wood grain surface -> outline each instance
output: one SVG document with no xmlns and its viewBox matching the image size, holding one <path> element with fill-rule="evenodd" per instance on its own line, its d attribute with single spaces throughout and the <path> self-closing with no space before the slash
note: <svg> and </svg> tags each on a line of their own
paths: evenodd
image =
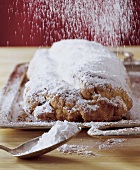
<svg viewBox="0 0 140 170">
<path fill-rule="evenodd" d="M 41 157 L 27 160 L 15 158 L 8 153 L 0 149 L 0 170 L 6 169 L 23 170 L 43 169 L 54 170 L 67 170 L 71 169 L 82 170 L 93 170 L 91 169 L 100 170 L 140 170 L 140 136 L 108 137 L 99 137 L 95 138 L 87 135 L 87 128 L 79 133 L 77 137 L 73 138 L 72 140 L 67 143 L 71 145 L 75 143 L 78 147 L 79 145 L 83 148 L 86 147 L 86 151 L 92 151 L 94 155 L 80 154 L 75 153 L 69 154 L 68 153 L 64 154 L 56 150 L 53 151 L 42 156 Z M 20 48 L 16 47 L 6 48 L 8 47 L 0 48 L 0 89 L 2 89 L 14 67 L 17 64 L 26 62 L 30 61 L 34 53 L 37 48 L 24 47 Z M 38 136 L 42 134 L 45 130 L 26 130 L 6 129 L 0 128 L 0 144 L 13 148 L 21 143 Z M 135 58 L 140 59 L 140 47 L 139 46 L 135 47 L 126 47 L 125 50 L 129 51 L 134 53 Z M 107 140 L 115 138 L 115 140 L 119 139 L 123 142 L 108 146 L 104 145 Z"/>
</svg>

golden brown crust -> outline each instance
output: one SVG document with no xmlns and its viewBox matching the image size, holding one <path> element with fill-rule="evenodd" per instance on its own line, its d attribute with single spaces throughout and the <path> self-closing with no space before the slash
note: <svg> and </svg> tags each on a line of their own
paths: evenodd
<svg viewBox="0 0 140 170">
<path fill-rule="evenodd" d="M 96 86 L 95 87 L 93 83 L 93 86 L 89 88 L 88 87 L 80 90 L 79 95 L 76 90 L 74 94 L 73 94 L 69 91 L 63 90 L 65 91 L 58 95 L 49 94 L 45 93 L 46 94 L 45 98 L 49 99 L 50 106 L 53 108 L 51 114 L 46 112 L 42 112 L 35 117 L 40 120 L 48 120 L 46 121 L 55 120 L 65 120 L 77 122 L 101 121 L 114 121 L 119 120 L 123 117 L 130 106 L 132 106 L 132 99 L 128 96 L 124 90 L 120 89 L 114 89 L 108 84 Z M 38 98 L 37 97 L 33 97 L 33 101 L 30 100 L 31 104 L 30 110 L 34 115 L 35 109 L 38 105 L 41 106 L 40 102 L 34 100 Z M 75 95 L 71 98 L 69 98 L 70 95 Z M 37 94 L 33 94 L 37 96 L 39 95 Z"/>
</svg>

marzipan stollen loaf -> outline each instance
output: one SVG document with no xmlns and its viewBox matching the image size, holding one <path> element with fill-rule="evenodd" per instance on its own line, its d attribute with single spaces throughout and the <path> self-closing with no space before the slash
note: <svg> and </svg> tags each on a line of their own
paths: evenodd
<svg viewBox="0 0 140 170">
<path fill-rule="evenodd" d="M 115 121 L 119 120 L 125 116 L 126 112 L 132 108 L 132 102 L 131 95 L 130 82 L 125 68 L 120 60 L 111 52 L 105 47 L 98 43 L 85 40 L 72 39 L 70 40 L 63 40 L 59 42 L 54 43 L 50 49 L 39 49 L 35 54 L 29 65 L 28 69 L 27 74 L 29 81 L 25 84 L 25 88 L 23 98 L 23 107 L 27 115 L 33 115 L 36 120 L 50 121 L 51 120 L 65 120 L 78 122 L 101 121 Z"/>
</svg>

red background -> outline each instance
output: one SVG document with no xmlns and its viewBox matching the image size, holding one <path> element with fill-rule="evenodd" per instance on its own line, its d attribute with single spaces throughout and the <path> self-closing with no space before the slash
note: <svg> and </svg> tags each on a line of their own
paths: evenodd
<svg viewBox="0 0 140 170">
<path fill-rule="evenodd" d="M 23 8 L 23 1 L 25 0 L 0 0 L 0 46 L 43 46 L 47 45 L 49 46 L 54 42 L 62 39 L 66 39 L 69 38 L 67 34 L 67 30 L 61 31 L 59 38 L 58 35 L 54 33 L 56 31 L 52 31 L 53 27 L 48 27 L 48 25 L 45 25 L 46 29 L 37 30 L 37 28 L 30 25 L 28 20 L 32 20 L 32 10 L 30 14 L 25 13 L 27 12 L 25 8 Z M 130 20 L 131 30 L 129 33 L 129 36 L 125 36 L 125 35 L 118 40 L 118 45 L 140 45 L 140 0 L 132 0 L 134 1 L 133 12 L 134 12 L 133 16 L 133 20 Z M 58 30 L 62 30 L 63 29 L 63 25 L 61 20 L 57 18 L 58 16 L 53 15 L 50 17 L 52 17 L 49 22 L 53 21 L 57 21 L 59 25 L 55 25 L 55 29 Z M 94 40 L 94 37 L 91 37 L 90 33 L 87 29 L 88 25 L 87 22 L 85 26 L 83 23 L 82 29 L 84 30 L 85 34 L 84 38 L 88 39 L 89 40 Z M 80 35 L 80 31 L 79 31 L 76 36 L 75 34 L 71 32 L 70 38 L 78 38 L 78 35 Z M 40 20 L 36 21 L 39 25 Z M 37 4 L 33 6 L 37 8 Z M 53 39 L 49 38 L 53 36 Z M 101 43 L 104 44 L 103 40 Z M 33 2 L 37 1 L 39 0 L 33 0 L 35 1 Z M 15 13 L 18 11 L 18 14 Z M 47 8 L 49 9 L 49 5 Z M 27 18 L 28 16 L 28 19 L 24 19 Z M 96 40 L 99 41 L 100 43 L 100 40 Z M 32 23 L 35 24 L 37 23 Z M 109 45 L 111 44 L 106 44 Z"/>
</svg>

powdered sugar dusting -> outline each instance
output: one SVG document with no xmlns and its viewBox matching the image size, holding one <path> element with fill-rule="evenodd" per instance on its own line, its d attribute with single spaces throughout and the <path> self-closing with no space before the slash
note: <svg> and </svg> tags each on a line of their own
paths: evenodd
<svg viewBox="0 0 140 170">
<path fill-rule="evenodd" d="M 37 120 L 36 116 L 37 118 L 38 114 L 46 113 L 46 112 L 51 114 L 53 109 L 52 108 L 48 102 L 47 102 L 42 106 L 37 106 L 34 111 L 34 115 Z M 42 107 L 43 107 L 43 108 L 42 109 Z"/>
<path fill-rule="evenodd" d="M 84 86 L 90 87 L 94 81 L 95 86 L 105 84 L 107 83 L 112 85 L 112 88 L 124 89 L 127 93 L 129 97 L 131 93 L 129 86 L 127 82 L 128 78 L 126 71 L 123 65 L 119 59 L 112 53 L 106 48 L 99 44 L 95 42 L 91 42 L 86 40 L 70 40 L 64 40 L 53 44 L 53 46 L 49 49 L 39 49 L 36 53 L 33 59 L 30 63 L 29 68 L 27 74 L 30 81 L 25 85 L 24 98 L 24 108 L 25 112 L 30 112 L 31 103 L 41 103 L 47 102 L 47 106 L 49 103 L 51 98 L 60 94 L 64 94 L 70 102 L 74 101 L 76 103 L 82 105 L 89 102 L 82 98 L 80 93 L 80 89 L 84 88 Z M 96 104 L 91 106 L 90 103 L 88 106 L 90 110 L 92 106 L 95 111 L 98 107 Z M 53 110 L 50 104 L 49 109 Z M 115 97 L 113 102 L 118 99 Z M 40 106 L 39 109 L 42 114 L 41 108 Z M 32 94 L 38 94 L 33 96 Z M 46 93 L 48 97 L 46 99 Z M 38 112 L 34 114 L 39 114 Z"/>
<path fill-rule="evenodd" d="M 19 65 L 17 65 L 11 74 L 8 81 L 7 82 L 2 90 L 1 89 L 0 96 L 0 117 L 2 114 L 3 119 L 2 120 L 6 121 L 6 119 L 10 121 L 13 115 L 11 115 L 11 114 L 13 107 L 14 103 L 18 98 L 20 91 L 21 93 L 20 89 L 21 87 L 21 83 L 23 80 L 23 75 L 24 77 L 26 70 L 27 72 L 27 65 L 21 65 L 23 64 Z M 16 118 L 16 115 L 15 116 Z"/>
<path fill-rule="evenodd" d="M 106 48 L 99 44 L 95 42 L 91 42 L 84 40 L 65 40 L 57 43 L 54 43 L 52 47 L 48 50 L 42 49 L 38 50 L 34 58 L 31 62 L 29 68 L 28 73 L 27 73 L 29 78 L 41 78 L 45 79 L 46 73 L 46 72 L 49 73 L 47 76 L 51 76 L 49 78 L 53 76 L 55 79 L 62 80 L 68 83 L 69 84 L 79 88 L 80 84 L 76 78 L 74 79 L 77 73 L 84 72 L 86 72 L 92 69 L 94 74 L 98 74 L 101 76 L 109 78 L 110 79 L 107 80 L 112 82 L 111 77 L 115 83 L 114 86 L 118 85 L 124 87 L 126 91 L 127 90 L 129 89 L 126 85 L 126 81 L 123 77 L 127 77 L 124 67 L 121 67 L 122 65 L 121 61 L 112 53 Z M 116 68 L 112 67 L 112 63 L 116 63 Z M 81 81 L 85 81 L 86 77 L 83 76 Z M 95 83 L 96 81 L 96 75 L 95 77 Z M 92 82 L 92 78 L 89 77 L 91 80 Z M 41 57 L 41 60 L 38 59 Z M 103 78 L 102 81 L 104 81 Z"/>
<path fill-rule="evenodd" d="M 99 149 L 108 149 L 113 147 L 114 146 L 120 145 L 122 143 L 127 139 L 122 139 L 112 138 L 107 140 L 106 141 L 99 145 Z"/>
<path fill-rule="evenodd" d="M 111 81 L 110 76 L 110 74 L 114 82 L 124 87 L 125 82 L 124 77 L 126 77 L 125 73 L 124 72 L 124 67 L 120 67 L 122 64 L 115 56 L 114 54 L 110 52 L 107 48 L 104 47 L 100 44 L 95 42 L 91 42 L 84 40 L 65 40 L 53 44 L 53 45 L 50 49 L 50 57 L 56 61 L 57 61 L 59 66 L 61 66 L 62 67 L 58 67 L 58 73 L 61 74 L 62 78 L 68 82 L 73 80 L 72 74 L 75 77 L 77 73 L 82 72 L 88 72 L 89 70 L 93 71 L 94 74 L 98 74 L 101 76 L 105 77 L 109 77 L 109 81 Z M 112 63 L 116 63 L 116 67 L 116 68 L 113 67 L 112 68 Z M 81 81 L 88 81 L 84 79 L 87 78 L 83 76 Z M 92 80 L 92 77 L 87 77 Z M 119 68 L 122 70 L 116 69 L 117 68 Z M 96 76 L 95 78 L 95 83 L 96 81 Z M 118 80 L 115 79 L 120 79 Z"/>
<path fill-rule="evenodd" d="M 66 154 L 71 154 L 75 153 L 79 155 L 90 156 L 96 156 L 96 154 L 92 151 L 87 150 L 88 148 L 88 146 L 76 145 L 71 145 L 65 144 L 61 146 L 57 149 L 57 150 L 65 154 L 68 153 Z"/>
</svg>

